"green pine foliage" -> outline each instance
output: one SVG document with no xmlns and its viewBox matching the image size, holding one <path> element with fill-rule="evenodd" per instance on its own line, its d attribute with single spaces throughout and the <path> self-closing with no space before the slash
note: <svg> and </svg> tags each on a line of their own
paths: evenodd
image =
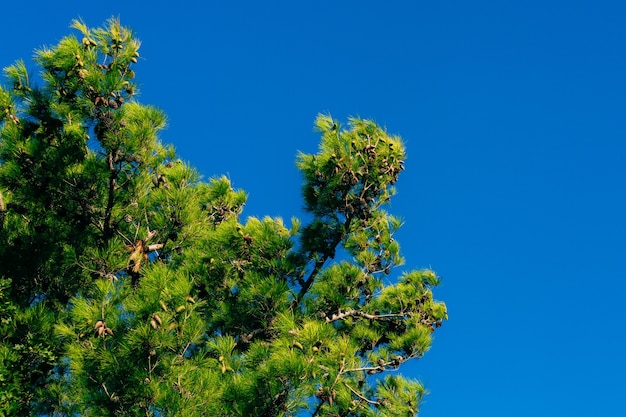
<svg viewBox="0 0 626 417">
<path fill-rule="evenodd" d="M 406 158 L 402 141 L 369 120 L 351 119 L 346 127 L 324 114 L 315 121 L 322 140 L 317 155 L 300 154 L 296 162 L 304 178 L 303 197 L 309 220 L 285 223 L 279 218 L 240 218 L 247 196 L 224 177 L 204 181 L 195 169 L 178 159 L 174 149 L 161 143 L 158 136 L 167 121 L 160 109 L 136 102 L 135 68 L 141 47 L 131 31 L 112 18 L 103 28 L 91 29 L 77 20 L 72 25 L 78 35 L 67 36 L 57 46 L 37 50 L 35 60 L 41 70 L 37 84 L 22 60 L 4 70 L 6 81 L 0 92 L 0 415 L 125 416 L 416 416 L 425 387 L 394 372 L 410 359 L 421 358 L 431 345 L 432 333 L 447 317 L 445 305 L 433 298 L 432 290 L 440 281 L 432 270 L 405 271 L 392 286 L 390 273 L 404 262 L 394 235 L 403 222 L 385 211 Z"/>
</svg>

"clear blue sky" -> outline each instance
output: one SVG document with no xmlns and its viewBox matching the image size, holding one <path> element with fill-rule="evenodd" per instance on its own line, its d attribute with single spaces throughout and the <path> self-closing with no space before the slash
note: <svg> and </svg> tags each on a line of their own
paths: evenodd
<svg viewBox="0 0 626 417">
<path fill-rule="evenodd" d="M 626 416 L 624 401 L 626 366 L 626 220 L 626 3 L 619 1 L 338 1 L 196 1 L 112 1 L 104 2 L 12 2 L 4 6 L 0 64 L 6 66 L 19 57 L 30 58 L 33 48 L 54 43 L 69 32 L 70 19 L 80 16 L 92 27 L 114 15 L 133 28 L 143 43 L 137 72 L 142 102 L 161 106 L 169 116 L 169 128 L 161 136 L 207 177 L 224 174 L 250 194 L 245 215 L 300 216 L 300 179 L 293 163 L 297 151 L 315 152 L 318 140 L 311 127 L 317 112 L 328 112 L 344 122 L 351 114 L 374 119 L 405 139 L 409 156 L 391 211 L 404 217 L 407 223 L 398 236 L 409 268 L 432 266 L 444 279 L 435 295 L 448 303 L 450 319 L 437 333 L 433 348 L 423 359 L 408 366 L 403 373 L 421 379 L 431 391 L 420 412 L 423 417 L 476 416 Z"/>
</svg>

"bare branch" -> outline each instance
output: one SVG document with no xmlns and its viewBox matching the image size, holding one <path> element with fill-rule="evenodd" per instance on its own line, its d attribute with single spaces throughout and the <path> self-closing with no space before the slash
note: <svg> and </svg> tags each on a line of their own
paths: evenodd
<svg viewBox="0 0 626 417">
<path fill-rule="evenodd" d="M 362 395 L 349 385 L 348 383 L 344 382 L 344 385 L 355 395 L 362 400 L 372 405 L 377 405 L 381 404 L 377 401 L 374 401 L 367 398 Z"/>
<path fill-rule="evenodd" d="M 348 317 L 355 316 L 359 316 L 367 319 L 374 320 L 386 319 L 395 318 L 400 318 L 404 317 L 408 315 L 407 313 L 400 313 L 378 314 L 369 314 L 359 310 L 350 310 L 345 312 L 333 314 L 331 317 L 326 317 L 326 322 L 329 323 L 335 321 L 344 319 Z"/>
<path fill-rule="evenodd" d="M 149 245 L 145 247 L 146 251 L 147 252 L 151 252 L 162 249 L 164 246 L 164 244 L 158 243 L 160 244 L 155 244 Z"/>
</svg>

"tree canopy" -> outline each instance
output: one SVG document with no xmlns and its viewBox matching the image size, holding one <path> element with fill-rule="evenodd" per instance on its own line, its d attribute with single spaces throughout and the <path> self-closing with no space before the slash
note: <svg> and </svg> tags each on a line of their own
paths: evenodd
<svg viewBox="0 0 626 417">
<path fill-rule="evenodd" d="M 403 222 L 385 210 L 404 165 L 405 150 L 401 139 L 368 120 L 353 118 L 344 126 L 327 115 L 319 115 L 314 125 L 321 138 L 318 153 L 297 155 L 297 166 L 303 177 L 304 219 L 241 218 L 247 195 L 221 176 L 204 181 L 197 170 L 178 158 L 174 149 L 158 139 L 167 119 L 160 109 L 136 101 L 135 70 L 140 44 L 131 31 L 112 18 L 101 28 L 90 29 L 81 21 L 72 22 L 76 34 L 65 37 L 55 46 L 35 51 L 40 76 L 33 77 L 22 60 L 6 69 L 0 99 L 0 415 L 165 416 L 415 416 L 426 389 L 419 383 L 393 371 L 412 359 L 421 358 L 430 347 L 433 331 L 447 318 L 446 305 L 432 297 L 439 278 L 431 269 L 391 273 L 404 262 L 394 235 Z"/>
</svg>

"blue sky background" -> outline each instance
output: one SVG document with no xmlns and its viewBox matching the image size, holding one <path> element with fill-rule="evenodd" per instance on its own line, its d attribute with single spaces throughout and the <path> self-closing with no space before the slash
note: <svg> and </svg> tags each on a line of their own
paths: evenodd
<svg viewBox="0 0 626 417">
<path fill-rule="evenodd" d="M 207 177 L 228 174 L 235 186 L 250 193 L 244 215 L 301 216 L 300 178 L 293 162 L 297 151 L 316 152 L 318 139 L 311 127 L 317 112 L 328 112 L 343 122 L 350 116 L 370 117 L 405 139 L 409 156 L 390 210 L 407 221 L 398 236 L 409 268 L 432 266 L 444 279 L 435 296 L 447 302 L 451 319 L 438 331 L 431 351 L 422 359 L 405 367 L 404 374 L 421 379 L 431 392 L 421 409 L 420 416 L 625 416 L 626 337 L 625 332 L 626 176 L 626 3 L 618 1 L 326 1 L 163 1 L 53 2 L 37 0 L 3 5 L 0 65 L 4 67 L 45 44 L 54 44 L 68 33 L 71 19 L 81 16 L 89 26 L 98 26 L 114 14 L 134 29 L 143 43 L 136 71 L 141 88 L 140 101 L 163 108 L 170 120 L 161 140 L 172 144 Z"/>
</svg>

